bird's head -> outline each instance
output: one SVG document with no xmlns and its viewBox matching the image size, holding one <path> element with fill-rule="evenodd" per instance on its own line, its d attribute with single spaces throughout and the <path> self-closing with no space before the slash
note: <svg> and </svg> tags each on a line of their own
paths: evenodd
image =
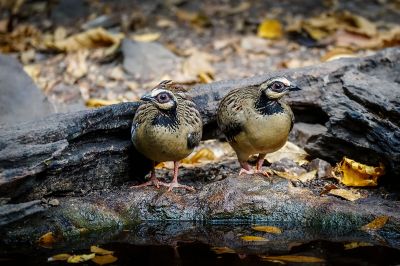
<svg viewBox="0 0 400 266">
<path fill-rule="evenodd" d="M 173 92 L 167 89 L 166 84 L 170 82 L 171 81 L 163 81 L 157 86 L 148 94 L 145 95 L 141 97 L 141 100 L 145 101 L 150 102 L 158 108 L 158 109 L 167 111 L 175 109 L 177 105 L 177 99 Z"/>
<path fill-rule="evenodd" d="M 268 99 L 274 100 L 278 100 L 289 92 L 292 91 L 296 91 L 301 89 L 296 85 L 288 80 L 287 78 L 283 77 L 276 77 L 274 78 L 268 79 L 268 80 L 260 85 L 261 94 L 262 93 L 264 93 Z"/>
</svg>

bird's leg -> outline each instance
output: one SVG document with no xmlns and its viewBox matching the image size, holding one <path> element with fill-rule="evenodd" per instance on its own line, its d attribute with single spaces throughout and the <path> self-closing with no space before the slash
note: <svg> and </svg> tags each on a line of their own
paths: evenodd
<svg viewBox="0 0 400 266">
<path fill-rule="evenodd" d="M 166 183 L 160 181 L 156 178 L 155 171 L 155 163 L 153 160 L 153 165 L 151 171 L 150 180 L 142 184 L 134 186 L 131 186 L 131 188 L 136 188 L 148 186 L 154 185 L 155 186 L 158 188 L 161 186 L 159 185 L 166 185 Z"/>
<path fill-rule="evenodd" d="M 172 191 L 173 188 L 183 188 L 191 191 L 195 191 L 195 189 L 193 187 L 181 184 L 178 183 L 178 177 L 179 161 L 174 161 L 174 173 L 172 182 L 168 184 L 166 184 L 169 188 L 168 187 L 168 191 Z"/>
<path fill-rule="evenodd" d="M 242 168 L 241 169 L 239 173 L 239 175 L 246 174 L 254 174 L 254 171 L 251 166 L 247 161 L 241 161 L 239 162 Z"/>
<path fill-rule="evenodd" d="M 262 168 L 264 161 L 264 159 L 266 155 L 266 153 L 260 153 L 258 156 L 257 162 L 256 165 L 256 169 L 255 173 L 259 173 L 267 177 L 270 177 L 271 172 L 267 170 L 268 171 L 263 171 Z"/>
</svg>

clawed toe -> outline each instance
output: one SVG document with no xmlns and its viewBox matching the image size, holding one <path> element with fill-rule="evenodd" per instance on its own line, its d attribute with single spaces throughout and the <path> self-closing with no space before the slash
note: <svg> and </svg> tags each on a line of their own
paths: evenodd
<svg viewBox="0 0 400 266">
<path fill-rule="evenodd" d="M 187 190 L 192 191 L 194 192 L 195 190 L 193 187 L 177 183 L 173 182 L 165 185 L 170 188 L 168 188 L 168 191 L 172 191 L 174 187 L 175 188 L 183 188 Z"/>
<path fill-rule="evenodd" d="M 250 174 L 248 175 L 254 174 L 254 171 L 252 170 L 247 170 L 243 168 L 242 168 L 239 173 L 239 175 Z"/>
</svg>

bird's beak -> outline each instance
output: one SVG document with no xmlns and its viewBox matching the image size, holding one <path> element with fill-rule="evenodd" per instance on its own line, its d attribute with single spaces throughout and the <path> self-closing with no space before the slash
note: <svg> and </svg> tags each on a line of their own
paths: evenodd
<svg viewBox="0 0 400 266">
<path fill-rule="evenodd" d="M 150 94 L 146 94 L 142 96 L 141 99 L 143 101 L 152 101 L 153 98 L 152 97 Z"/>
<path fill-rule="evenodd" d="M 302 89 L 295 84 L 292 84 L 289 88 L 290 91 L 298 91 Z"/>
</svg>

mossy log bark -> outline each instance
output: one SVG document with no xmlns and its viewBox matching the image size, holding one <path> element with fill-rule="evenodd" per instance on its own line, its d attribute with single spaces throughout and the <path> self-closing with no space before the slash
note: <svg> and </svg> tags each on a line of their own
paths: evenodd
<svg viewBox="0 0 400 266">
<path fill-rule="evenodd" d="M 0 197 L 8 199 L 4 209 L 13 204 L 45 198 L 61 198 L 62 205 L 46 210 L 47 221 L 78 205 L 84 206 L 100 199 L 110 210 L 111 216 L 117 214 L 120 220 L 120 203 L 130 202 L 126 217 L 130 220 L 159 219 L 183 219 L 187 220 L 249 217 L 267 219 L 290 219 L 300 222 L 320 221 L 324 224 L 335 223 L 337 207 L 345 217 L 362 217 L 361 222 L 387 212 L 386 207 L 393 215 L 393 221 L 398 222 L 398 204 L 389 202 L 385 208 L 380 205 L 370 212 L 354 204 L 341 201 L 324 200 L 317 196 L 300 196 L 288 192 L 276 193 L 274 187 L 269 189 L 254 179 L 241 187 L 242 192 L 232 190 L 229 198 L 218 198 L 218 185 L 200 187 L 196 194 L 187 194 L 183 197 L 171 194 L 161 201 L 158 192 L 151 189 L 119 191 L 122 185 L 136 177 L 141 178 L 149 169 L 150 163 L 134 150 L 130 142 L 130 124 L 139 103 L 125 103 L 87 111 L 52 115 L 41 120 L 8 127 L 0 127 Z M 285 75 L 297 83 L 303 90 L 290 96 L 287 100 L 293 108 L 297 121 L 320 124 L 326 128 L 326 132 L 308 139 L 306 149 L 311 155 L 335 162 L 345 155 L 370 164 L 386 163 L 389 175 L 395 176 L 400 173 L 400 95 L 399 91 L 400 63 L 400 47 L 381 51 L 372 57 L 343 59 L 305 68 L 286 70 L 241 80 L 220 82 L 197 86 L 189 92 L 200 109 L 204 122 L 205 139 L 220 136 L 215 124 L 215 113 L 218 102 L 229 90 L 259 84 L 271 76 Z M 225 214 L 201 213 L 202 208 L 206 210 L 216 202 L 236 201 L 235 194 L 245 193 L 246 202 L 238 206 L 232 205 Z M 181 211 L 173 212 L 185 197 L 197 205 L 198 211 L 188 212 L 183 206 Z M 153 212 L 145 213 L 140 211 L 144 202 L 153 208 Z M 235 173 L 228 174 L 229 186 L 235 187 Z M 308 213 L 306 220 L 297 210 L 295 206 L 302 206 L 302 213 Z M 327 217 L 321 217 L 320 209 L 328 209 Z M 91 215 L 90 210 L 81 216 Z M 291 199 L 282 198 L 287 193 Z M 16 217 L 11 217 L 8 222 L 14 221 Z M 212 197 L 206 196 L 214 192 Z"/>
</svg>

